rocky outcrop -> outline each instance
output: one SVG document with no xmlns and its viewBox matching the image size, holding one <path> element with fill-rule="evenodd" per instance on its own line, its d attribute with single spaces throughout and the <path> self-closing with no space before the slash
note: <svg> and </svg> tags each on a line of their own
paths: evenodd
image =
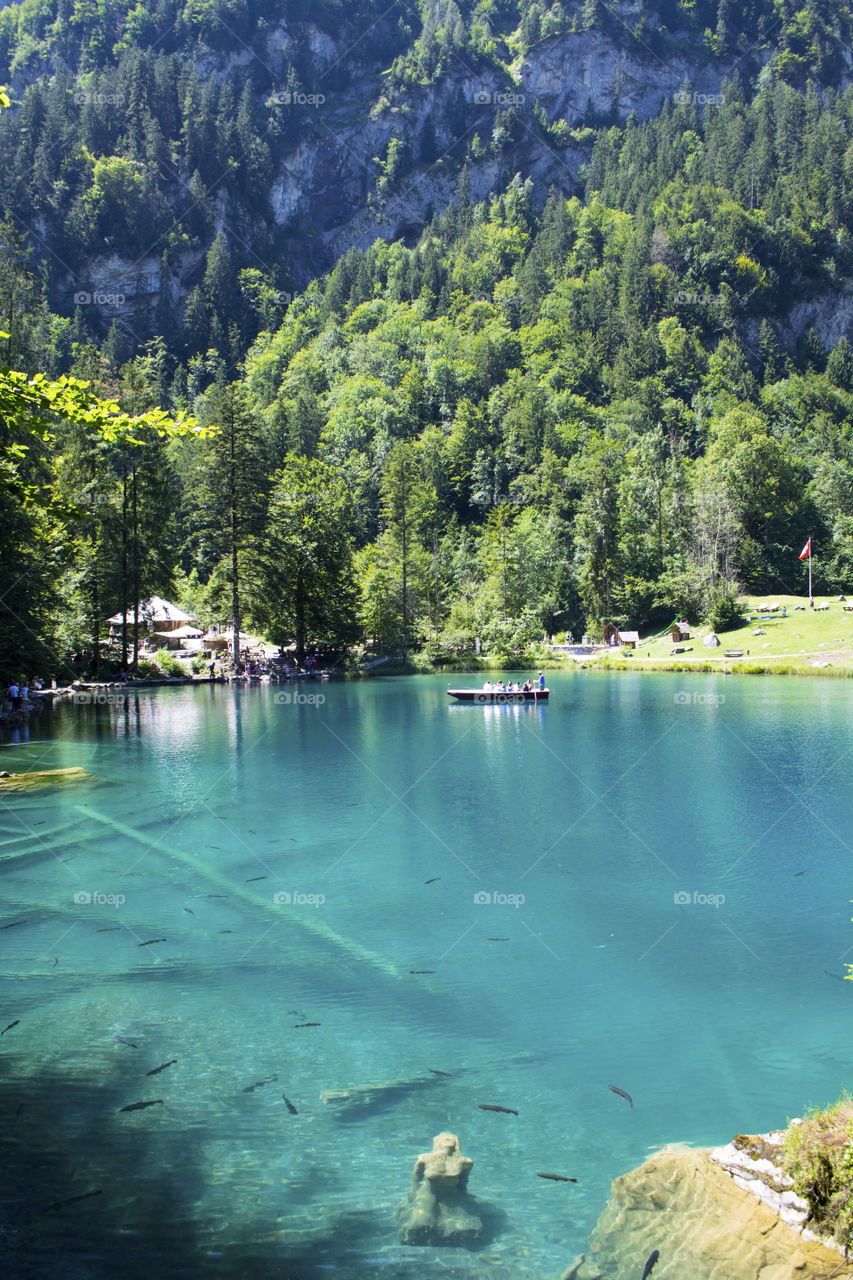
<svg viewBox="0 0 853 1280">
<path fill-rule="evenodd" d="M 474 1161 L 461 1153 L 458 1137 L 445 1131 L 434 1138 L 432 1152 L 420 1155 L 416 1160 L 408 1199 L 400 1211 L 399 1237 L 402 1243 L 412 1245 L 460 1245 L 477 1243 L 484 1226 L 467 1191 L 467 1181 Z"/>
<path fill-rule="evenodd" d="M 718 1153 L 681 1147 L 668 1147 L 613 1183 L 611 1197 L 590 1238 L 590 1249 L 565 1271 L 560 1280 L 638 1280 L 649 1257 L 656 1248 L 660 1252 L 653 1271 L 653 1280 L 827 1280 L 845 1270 L 838 1252 L 804 1236 L 780 1217 L 764 1195 L 751 1194 L 724 1170 L 727 1148 Z M 743 1176 L 743 1163 L 757 1163 L 742 1148 L 736 1164 L 739 1178 Z M 767 1176 L 776 1183 L 781 1172 L 775 1164 Z M 790 1189 L 779 1182 L 777 1194 L 783 1199 Z"/>
<path fill-rule="evenodd" d="M 581 193 L 578 170 L 589 158 L 589 143 L 544 137 L 536 112 L 573 126 L 594 116 L 625 120 L 633 111 L 641 120 L 657 115 L 665 101 L 684 95 L 701 106 L 717 102 L 733 63 L 715 62 L 677 40 L 661 56 L 631 32 L 642 16 L 642 6 L 622 3 L 596 30 L 568 32 L 538 42 L 513 69 L 514 77 L 469 53 L 453 59 L 437 81 L 391 90 L 377 66 L 358 62 L 349 30 L 325 31 L 312 25 L 307 35 L 315 74 L 313 91 L 291 93 L 286 87 L 288 60 L 301 33 L 283 18 L 266 28 L 262 63 L 267 73 L 262 86 L 248 49 L 200 49 L 193 60 L 201 78 L 222 81 L 228 74 L 254 85 L 260 113 L 275 110 L 298 127 L 287 150 L 277 153 L 266 209 L 240 210 L 224 188 L 216 192 L 210 240 L 171 258 L 168 284 L 172 303 L 179 311 L 202 272 L 209 243 L 217 232 L 239 227 L 238 241 L 269 245 L 272 235 L 298 289 L 329 268 L 348 248 L 367 248 L 377 239 L 415 238 L 429 218 L 452 200 L 462 165 L 469 162 L 471 197 L 477 201 L 506 186 L 516 172 L 531 179 L 540 206 L 552 186 L 568 196 Z M 56 300 L 63 306 L 96 304 L 105 328 L 113 319 L 134 324 L 153 319 L 161 285 L 159 241 L 156 252 L 143 258 L 92 257 L 83 270 L 56 280 Z M 391 138 L 400 138 L 408 153 L 407 169 L 379 196 L 376 183 Z M 497 120 L 512 107 L 522 123 L 514 138 L 492 147 Z M 177 210 L 190 177 L 177 161 L 178 189 L 163 196 Z M 349 72 L 345 89 L 335 82 L 343 58 Z M 472 156 L 468 145 L 477 135 L 481 145 Z"/>
</svg>

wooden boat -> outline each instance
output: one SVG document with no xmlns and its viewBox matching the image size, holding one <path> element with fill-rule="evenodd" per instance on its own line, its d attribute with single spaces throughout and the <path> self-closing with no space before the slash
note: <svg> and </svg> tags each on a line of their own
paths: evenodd
<svg viewBox="0 0 853 1280">
<path fill-rule="evenodd" d="M 495 704 L 501 705 L 527 703 L 536 704 L 549 700 L 549 690 L 535 688 L 528 691 L 507 691 L 476 689 L 447 689 L 447 695 L 461 702 L 468 702 L 483 705 Z"/>
</svg>

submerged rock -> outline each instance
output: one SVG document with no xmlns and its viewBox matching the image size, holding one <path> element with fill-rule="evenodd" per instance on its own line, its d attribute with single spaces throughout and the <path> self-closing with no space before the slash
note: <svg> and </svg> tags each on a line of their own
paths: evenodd
<svg viewBox="0 0 853 1280">
<path fill-rule="evenodd" d="M 413 1169 L 411 1188 L 406 1202 L 399 1211 L 399 1237 L 403 1243 L 411 1245 L 460 1245 L 476 1243 L 484 1228 L 474 1202 L 467 1192 L 467 1181 L 474 1161 L 461 1153 L 458 1137 L 445 1131 L 434 1138 L 432 1152 L 419 1155 Z"/>
<path fill-rule="evenodd" d="M 839 1254 L 819 1243 L 806 1240 L 757 1197 L 741 1188 L 710 1156 L 710 1151 L 669 1146 L 612 1184 L 611 1197 L 590 1238 L 590 1253 L 575 1260 L 560 1280 L 638 1280 L 652 1251 L 660 1250 L 652 1280 L 790 1280 L 826 1280 L 839 1272 Z"/>
</svg>

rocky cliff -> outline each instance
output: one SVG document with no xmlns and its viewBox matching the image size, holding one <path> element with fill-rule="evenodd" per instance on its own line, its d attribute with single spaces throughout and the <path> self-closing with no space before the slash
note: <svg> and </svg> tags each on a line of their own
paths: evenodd
<svg viewBox="0 0 853 1280">
<path fill-rule="evenodd" d="M 660 55 L 630 33 L 639 9 L 626 4 L 597 29 L 564 33 L 536 44 L 514 68 L 512 77 L 495 64 L 460 53 L 434 82 L 386 90 L 387 74 L 368 64 L 358 64 L 351 33 L 309 32 L 315 71 L 311 92 L 286 90 L 286 68 L 295 37 L 284 18 L 269 25 L 260 53 L 244 49 L 199 52 L 195 65 L 200 76 L 220 82 L 231 73 L 257 87 L 258 110 L 275 111 L 296 124 L 294 143 L 276 155 L 267 209 L 256 208 L 252 227 L 224 190 L 216 196 L 213 233 L 239 231 L 239 242 L 253 241 L 256 260 L 273 243 L 297 289 L 328 268 L 351 247 L 367 248 L 375 239 L 416 238 L 426 221 L 451 201 L 464 163 L 469 165 L 471 198 L 479 200 L 504 187 L 516 172 L 531 178 L 540 207 L 551 186 L 568 196 L 580 193 L 579 169 L 590 156 L 591 140 L 549 130 L 558 121 L 573 129 L 587 121 L 653 118 L 666 102 L 685 98 L 701 107 L 719 102 L 724 82 L 737 65 L 734 59 L 714 61 L 682 40 Z M 150 258 L 126 260 L 116 254 L 94 257 L 88 264 L 88 290 L 109 299 L 114 316 L 129 316 L 147 302 L 153 315 L 161 285 L 158 244 Z M 169 283 L 172 302 L 179 308 L 200 276 L 208 244 L 173 258 Z M 404 144 L 407 162 L 400 175 L 381 184 L 382 164 L 392 138 Z M 69 308 L 80 289 L 79 275 L 56 279 L 56 300 Z M 512 128 L 501 128 L 501 117 L 513 111 Z M 340 83 L 342 63 L 347 62 L 345 84 Z"/>
<path fill-rule="evenodd" d="M 653 1280 L 823 1280 L 849 1278 L 853 1272 L 838 1251 L 803 1235 L 796 1225 L 798 1210 L 785 1186 L 775 1188 L 780 1203 L 785 1200 L 787 1223 L 769 1203 L 767 1195 L 751 1193 L 744 1185 L 744 1169 L 749 1175 L 746 1181 L 769 1185 L 754 1176 L 755 1159 L 731 1146 L 714 1153 L 675 1145 L 650 1157 L 643 1165 L 614 1181 L 609 1202 L 591 1236 L 589 1253 L 576 1259 L 560 1280 L 638 1280 L 654 1249 L 660 1254 L 653 1268 Z M 738 1182 L 726 1169 L 740 1172 Z M 776 1182 L 779 1169 L 768 1180 Z"/>
</svg>

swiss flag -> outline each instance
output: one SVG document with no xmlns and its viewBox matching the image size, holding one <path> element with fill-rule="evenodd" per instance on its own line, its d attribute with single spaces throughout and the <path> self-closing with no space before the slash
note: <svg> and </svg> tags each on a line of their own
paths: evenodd
<svg viewBox="0 0 853 1280">
<path fill-rule="evenodd" d="M 811 554 L 811 539 L 810 537 L 805 546 L 799 556 L 800 561 L 805 558 Z"/>
</svg>

